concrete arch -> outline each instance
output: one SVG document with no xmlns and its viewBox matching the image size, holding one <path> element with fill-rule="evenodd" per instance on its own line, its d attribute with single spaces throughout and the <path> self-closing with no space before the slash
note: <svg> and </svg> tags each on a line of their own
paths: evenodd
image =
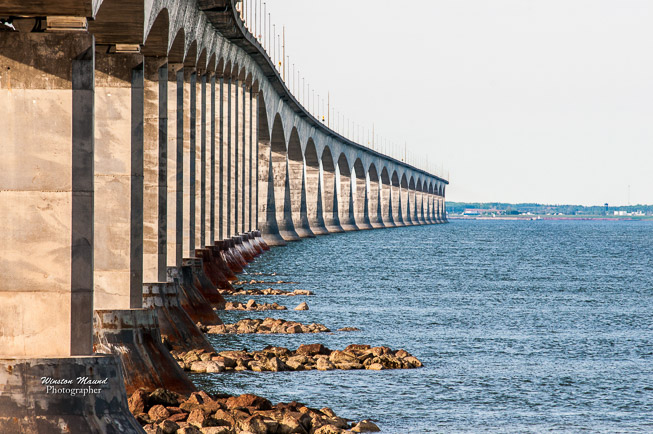
<svg viewBox="0 0 653 434">
<path fill-rule="evenodd" d="M 351 231 L 358 230 L 355 220 L 354 213 L 354 195 L 352 189 L 352 173 L 350 164 L 345 153 L 341 152 L 337 162 L 338 180 L 337 185 L 338 205 L 339 203 L 338 212 L 341 227 L 346 231 Z"/>
<path fill-rule="evenodd" d="M 195 68 L 197 64 L 198 54 L 198 45 L 196 40 L 192 40 L 185 55 L 183 63 L 185 67 L 191 68 Z"/>
<path fill-rule="evenodd" d="M 103 0 L 96 11 L 95 20 L 89 20 L 88 25 L 89 32 L 95 35 L 96 44 L 142 44 L 144 40 L 145 1 L 121 0 Z"/>
<path fill-rule="evenodd" d="M 421 177 L 418 177 L 416 188 L 416 205 L 417 219 L 420 225 L 426 224 L 427 211 L 426 210 L 427 202 L 427 198 L 424 189 L 425 185 Z"/>
<path fill-rule="evenodd" d="M 324 217 L 325 226 L 330 233 L 335 233 L 344 231 L 340 224 L 339 211 L 339 203 L 337 191 L 336 170 L 336 166 L 334 161 L 332 152 L 329 146 L 324 146 L 320 161 L 322 169 L 321 178 L 322 191 L 323 195 Z"/>
<path fill-rule="evenodd" d="M 208 59 L 207 50 L 206 48 L 202 48 L 199 55 L 198 56 L 196 64 L 196 68 L 199 70 L 197 71 L 203 74 L 207 69 L 208 67 Z"/>
<path fill-rule="evenodd" d="M 184 61 L 185 55 L 186 37 L 185 32 L 182 27 L 175 35 L 170 44 L 170 47 L 168 51 L 168 59 L 169 63 L 176 64 L 174 63 L 182 64 Z"/>
<path fill-rule="evenodd" d="M 288 144 L 288 171 L 290 190 L 290 197 L 293 221 L 295 230 L 301 238 L 313 237 L 315 236 L 311 230 L 308 219 L 306 193 L 306 180 L 304 170 L 304 158 L 297 128 L 293 127 Z"/>
<path fill-rule="evenodd" d="M 156 17 L 154 22 L 146 36 L 146 38 L 141 51 L 145 56 L 160 57 L 164 57 L 168 55 L 168 50 L 170 46 L 170 20 L 169 13 L 167 8 L 162 8 Z"/>
</svg>

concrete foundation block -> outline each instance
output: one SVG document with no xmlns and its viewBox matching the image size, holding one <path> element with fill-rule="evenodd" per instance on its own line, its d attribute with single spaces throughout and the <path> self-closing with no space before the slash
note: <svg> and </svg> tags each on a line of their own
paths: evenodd
<svg viewBox="0 0 653 434">
<path fill-rule="evenodd" d="M 94 349 L 95 353 L 114 354 L 119 358 L 122 368 L 125 386 L 128 396 L 140 388 L 152 391 L 158 388 L 164 388 L 184 395 L 188 395 L 197 390 L 192 382 L 172 357 L 161 341 L 157 315 L 154 310 L 142 309 L 131 309 L 129 310 L 95 310 L 94 315 Z"/>
<path fill-rule="evenodd" d="M 215 351 L 205 336 L 180 305 L 178 287 L 174 282 L 158 282 L 156 283 L 145 283 L 143 290 L 143 304 L 145 308 L 152 309 L 156 311 L 161 335 L 163 340 L 167 341 L 172 348 L 184 351 L 189 351 L 195 349 L 204 349 L 207 351 Z"/>
<path fill-rule="evenodd" d="M 0 359 L 0 433 L 46 434 L 60 434 L 64 432 L 74 434 L 145 433 L 128 409 L 121 365 L 114 355 L 94 355 L 96 356 L 76 357 L 17 359 Z"/>
</svg>

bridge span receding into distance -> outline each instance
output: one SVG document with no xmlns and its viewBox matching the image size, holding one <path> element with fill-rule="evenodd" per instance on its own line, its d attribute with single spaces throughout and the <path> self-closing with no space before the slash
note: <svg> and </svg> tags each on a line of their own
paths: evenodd
<svg viewBox="0 0 653 434">
<path fill-rule="evenodd" d="M 138 384 L 169 387 L 184 392 L 194 388 L 161 344 L 161 335 L 178 344 L 211 345 L 193 328 L 198 319 L 220 322 L 211 306 L 221 306 L 219 290 L 228 287 L 238 271 L 269 245 L 278 246 L 307 237 L 338 232 L 446 222 L 445 201 L 446 179 L 353 141 L 325 125 L 296 99 L 258 39 L 247 30 L 235 0 L 6 0 L 0 3 L 0 130 L 2 134 L 0 168 L 0 257 L 4 278 L 0 284 L 0 430 L 14 428 L 4 417 L 21 414 L 27 427 L 34 423 L 35 410 L 16 403 L 62 399 L 44 394 L 37 381 L 41 376 L 102 372 L 115 385 L 93 399 L 122 402 L 109 412 L 128 426 L 134 423 L 124 411 L 124 393 Z M 83 414 L 91 427 L 107 425 L 82 402 L 60 417 Z M 156 354 L 120 340 L 129 334 L 136 343 L 144 334 L 158 341 Z M 126 345 L 145 372 L 127 372 Z M 119 364 L 97 353 L 120 354 Z"/>
</svg>

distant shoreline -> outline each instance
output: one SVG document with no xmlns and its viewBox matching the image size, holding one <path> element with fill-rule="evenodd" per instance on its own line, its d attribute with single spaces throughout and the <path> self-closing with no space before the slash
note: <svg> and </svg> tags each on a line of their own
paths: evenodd
<svg viewBox="0 0 653 434">
<path fill-rule="evenodd" d="M 579 220 L 588 221 L 592 220 L 603 221 L 637 221 L 644 220 L 648 221 L 653 220 L 653 217 L 649 216 L 569 216 L 536 215 L 495 216 L 476 216 L 454 215 L 447 215 L 448 220 L 523 220 L 527 221 L 540 220 Z"/>
</svg>

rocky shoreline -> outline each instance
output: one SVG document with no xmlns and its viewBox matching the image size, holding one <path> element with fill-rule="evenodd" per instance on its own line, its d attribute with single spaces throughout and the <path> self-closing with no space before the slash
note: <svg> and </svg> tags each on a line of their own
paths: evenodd
<svg viewBox="0 0 653 434">
<path fill-rule="evenodd" d="M 211 395 L 203 391 L 193 393 L 188 397 L 160 389 L 150 393 L 140 389 L 129 398 L 129 408 L 147 434 L 213 434 L 262 433 L 335 434 L 349 432 L 377 432 L 381 430 L 375 424 L 367 420 L 357 422 L 339 417 L 329 408 L 315 409 L 296 402 L 273 404 L 265 398 L 250 394 L 237 396 L 225 395 Z"/>
<path fill-rule="evenodd" d="M 251 299 L 247 303 L 235 302 L 227 302 L 225 305 L 224 310 L 231 311 L 231 310 L 246 311 L 257 311 L 280 310 L 287 310 L 286 306 L 279 305 L 278 303 L 268 303 L 258 304 L 255 300 Z"/>
<path fill-rule="evenodd" d="M 250 289 L 246 290 L 242 288 L 238 288 L 233 292 L 229 292 L 225 291 L 221 292 L 226 295 L 257 295 L 255 296 L 271 295 L 280 296 L 278 295 L 287 296 L 311 296 L 315 294 L 312 291 L 300 289 L 297 289 L 290 291 L 272 288 L 260 289 Z"/>
<path fill-rule="evenodd" d="M 394 351 L 387 347 L 372 347 L 368 345 L 350 345 L 343 350 L 331 350 L 321 344 L 300 345 L 297 350 L 293 351 L 283 347 L 268 347 L 259 351 L 223 351 L 218 353 L 201 350 L 194 350 L 186 352 L 171 351 L 173 356 L 181 368 L 187 371 L 198 373 L 240 372 L 238 371 L 271 372 L 319 370 L 324 371 L 339 369 L 344 370 L 361 370 L 412 369 L 423 367 L 421 361 L 404 350 L 398 350 Z"/>
<path fill-rule="evenodd" d="M 380 428 L 368 420 L 354 421 L 339 417 L 330 408 L 314 409 L 297 402 L 273 404 L 265 398 L 250 394 L 237 396 L 208 394 L 204 391 L 194 392 L 187 396 L 160 389 L 150 392 L 139 388 L 129 399 L 129 407 L 147 434 L 261 434 L 266 433 L 289 434 L 335 434 L 349 432 L 378 432 Z M 177 364 L 183 371 L 198 374 L 236 373 L 245 371 L 254 372 L 361 370 L 412 369 L 423 367 L 421 361 L 404 350 L 393 350 L 384 346 L 350 345 L 342 350 L 332 350 L 320 343 L 301 345 L 295 350 L 282 347 L 269 346 L 257 351 L 213 351 L 209 342 L 201 348 L 166 341 L 164 336 L 164 342 L 170 351 L 172 365 Z M 210 324 L 195 323 L 197 332 L 216 335 L 239 334 L 272 334 L 331 333 L 330 329 L 322 324 L 314 323 L 308 324 L 277 318 L 261 319 L 243 318 L 231 324 Z M 288 307 L 273 303 L 259 303 L 253 298 L 244 303 L 232 299 L 219 305 L 215 304 L 213 310 L 218 313 L 225 311 L 287 311 Z M 260 289 L 245 289 L 241 287 L 235 290 L 221 290 L 220 294 L 227 297 L 242 295 L 283 296 L 311 296 L 313 292 L 301 289 L 285 290 L 272 288 Z M 236 284 L 296 284 L 296 282 L 237 281 Z M 295 311 L 309 311 L 309 305 L 304 301 L 294 308 Z M 354 327 L 342 327 L 338 331 L 360 331 Z"/>
<path fill-rule="evenodd" d="M 262 319 L 251 319 L 247 318 L 239 321 L 233 324 L 227 324 L 211 326 L 202 325 L 200 328 L 204 333 L 213 334 L 286 334 L 309 333 L 316 333 L 331 332 L 329 328 L 322 324 L 313 323 L 308 325 L 293 321 L 288 321 L 281 319 L 268 318 Z"/>
</svg>

